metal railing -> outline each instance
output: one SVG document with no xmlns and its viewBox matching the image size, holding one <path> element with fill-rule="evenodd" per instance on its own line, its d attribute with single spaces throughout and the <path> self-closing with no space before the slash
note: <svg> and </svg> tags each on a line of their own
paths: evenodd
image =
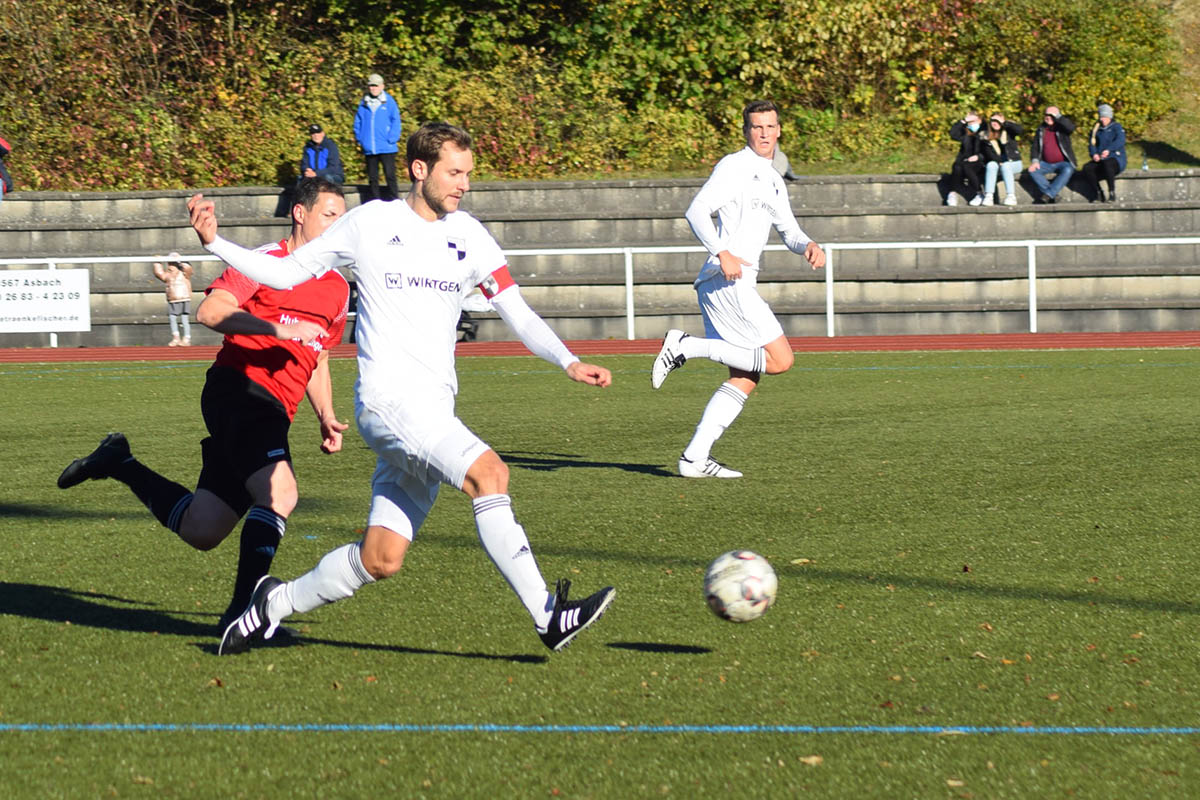
<svg viewBox="0 0 1200 800">
<path fill-rule="evenodd" d="M 1117 246 L 1200 245 L 1200 236 L 1034 240 L 1030 239 L 951 241 L 868 242 L 831 243 L 822 244 L 827 256 L 825 271 L 825 300 L 826 336 L 835 337 L 835 320 L 836 312 L 834 294 L 837 254 L 842 251 L 869 250 L 1023 248 L 1027 251 L 1028 304 L 1029 332 L 1037 333 L 1037 252 L 1038 248 Z M 619 255 L 623 256 L 627 339 L 635 339 L 634 258 L 639 255 L 663 254 L 706 253 L 705 248 L 697 246 L 648 246 L 516 249 L 504 250 L 508 257 Z M 165 260 L 165 256 L 117 256 L 113 257 L 88 257 L 0 259 L 0 265 L 47 265 L 50 270 L 66 264 L 128 263 L 149 263 Z M 184 255 L 189 262 L 220 261 L 214 255 Z M 767 251 L 782 251 L 788 249 L 782 245 L 767 245 Z M 56 334 L 51 334 L 52 346 L 56 346 Z"/>
</svg>

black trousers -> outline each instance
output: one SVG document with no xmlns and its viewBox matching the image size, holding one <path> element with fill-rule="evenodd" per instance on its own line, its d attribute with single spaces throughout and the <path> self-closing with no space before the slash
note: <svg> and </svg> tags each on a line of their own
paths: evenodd
<svg viewBox="0 0 1200 800">
<path fill-rule="evenodd" d="M 957 159 L 952 166 L 951 181 L 951 191 L 961 188 L 965 182 L 968 191 L 964 194 L 968 200 L 973 198 L 982 192 L 983 175 L 985 168 L 985 162 L 982 159 L 972 162 Z"/>
<path fill-rule="evenodd" d="M 387 184 L 388 197 L 383 198 L 389 200 L 396 199 L 399 195 L 396 172 L 395 153 L 366 154 L 366 168 L 369 187 L 373 198 L 380 198 L 379 183 L 379 167 L 382 162 Z"/>
<path fill-rule="evenodd" d="M 1100 189 L 1099 183 L 1101 176 L 1105 180 L 1110 194 L 1115 191 L 1115 177 L 1121 171 L 1119 163 L 1116 159 L 1111 157 L 1095 161 L 1089 161 L 1084 164 L 1082 170 L 1086 180 L 1098 197 Z"/>
</svg>

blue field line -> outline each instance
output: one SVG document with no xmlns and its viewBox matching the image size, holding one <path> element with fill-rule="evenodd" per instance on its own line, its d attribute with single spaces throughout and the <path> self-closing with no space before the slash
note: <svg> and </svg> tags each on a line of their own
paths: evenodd
<svg viewBox="0 0 1200 800">
<path fill-rule="evenodd" d="M 933 735 L 1024 735 L 1179 736 L 1200 735 L 1200 727 L 1054 726 L 923 725 L 917 726 L 893 725 L 696 725 L 676 724 L 654 725 L 635 724 L 581 725 L 457 724 L 343 724 L 321 723 L 299 724 L 259 723 L 0 723 L 0 733 L 41 732 L 156 732 L 281 733 L 313 732 L 322 733 L 490 733 L 655 734 L 788 734 L 813 735 L 836 734 Z"/>
</svg>

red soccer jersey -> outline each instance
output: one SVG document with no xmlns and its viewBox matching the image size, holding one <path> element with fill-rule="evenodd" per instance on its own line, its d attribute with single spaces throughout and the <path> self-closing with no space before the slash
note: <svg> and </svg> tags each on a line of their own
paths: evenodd
<svg viewBox="0 0 1200 800">
<path fill-rule="evenodd" d="M 349 302 L 349 283 L 336 269 L 286 290 L 277 290 L 253 281 L 231 267 L 227 268 L 206 290 L 221 289 L 232 293 L 242 310 L 258 318 L 286 324 L 306 320 L 318 323 L 329 332 L 328 337 L 320 337 L 307 345 L 297 340 L 283 341 L 267 335 L 226 335 L 214 364 L 238 370 L 266 389 L 284 405 L 290 420 L 294 416 L 323 350 L 340 342 L 346 324 Z M 257 250 L 279 257 L 288 255 L 286 239 L 276 244 L 265 245 Z"/>
</svg>

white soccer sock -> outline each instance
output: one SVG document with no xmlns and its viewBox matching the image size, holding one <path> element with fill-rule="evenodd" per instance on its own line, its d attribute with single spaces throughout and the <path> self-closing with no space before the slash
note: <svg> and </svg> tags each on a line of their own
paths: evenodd
<svg viewBox="0 0 1200 800">
<path fill-rule="evenodd" d="M 537 565 L 524 530 L 513 515 L 510 496 L 504 494 L 477 497 L 473 501 L 476 525 L 480 542 L 491 559 L 528 611 L 539 630 L 543 630 L 548 626 L 553 606 L 553 595 L 546 590 L 546 583 Z"/>
<path fill-rule="evenodd" d="M 303 613 L 333 602 L 349 597 L 364 585 L 375 581 L 363 566 L 361 559 L 361 543 L 355 542 L 338 548 L 326 554 L 314 569 L 285 584 L 283 590 L 275 593 L 269 602 L 268 615 L 272 621 L 278 622 L 294 613 Z"/>
<path fill-rule="evenodd" d="M 734 345 L 721 339 L 708 339 L 699 337 L 685 336 L 679 343 L 680 352 L 687 358 L 707 358 L 723 365 L 748 372 L 761 373 L 765 371 L 765 362 L 766 356 L 764 348 L 746 348 Z"/>
<path fill-rule="evenodd" d="M 708 403 L 697 426 L 692 440 L 684 451 L 683 456 L 694 463 L 703 464 L 708 457 L 713 444 L 734 421 L 742 410 L 748 398 L 746 394 L 729 382 L 724 382 L 716 391 Z"/>
</svg>

